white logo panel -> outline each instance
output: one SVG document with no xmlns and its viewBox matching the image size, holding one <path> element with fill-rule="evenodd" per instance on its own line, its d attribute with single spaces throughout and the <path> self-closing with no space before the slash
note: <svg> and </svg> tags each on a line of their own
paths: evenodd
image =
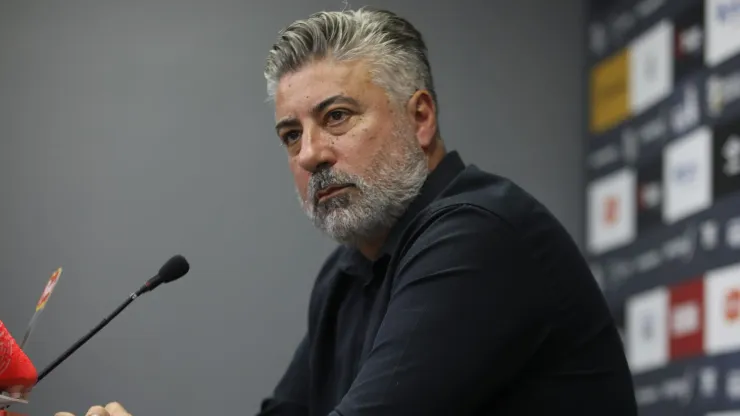
<svg viewBox="0 0 740 416">
<path fill-rule="evenodd" d="M 663 218 L 666 223 L 670 224 L 708 208 L 712 202 L 712 133 L 709 127 L 703 126 L 665 146 L 663 167 L 664 189 Z"/>
<path fill-rule="evenodd" d="M 705 26 L 706 30 L 705 61 L 707 65 L 714 66 L 723 62 L 740 52 L 740 0 L 705 0 Z"/>
<path fill-rule="evenodd" d="M 705 283 L 705 318 L 704 347 L 707 354 L 717 354 L 740 350 L 740 263 L 707 272 Z"/>
<path fill-rule="evenodd" d="M 588 220 L 587 243 L 589 251 L 596 255 L 630 243 L 635 238 L 636 232 L 636 175 L 634 171 L 629 169 L 623 169 L 596 180 L 589 185 L 587 192 L 587 199 L 588 203 L 587 210 Z"/>
<path fill-rule="evenodd" d="M 634 114 L 639 114 L 666 97 L 671 92 L 673 85 L 673 24 L 667 20 L 663 20 L 636 39 L 630 46 L 629 53 L 629 86 L 630 108 Z"/>
<path fill-rule="evenodd" d="M 658 287 L 631 297 L 626 302 L 626 333 L 627 345 L 626 352 L 630 367 L 633 373 L 639 373 L 652 370 L 666 365 L 669 359 L 669 329 L 668 325 L 669 291 L 663 287 Z"/>
</svg>

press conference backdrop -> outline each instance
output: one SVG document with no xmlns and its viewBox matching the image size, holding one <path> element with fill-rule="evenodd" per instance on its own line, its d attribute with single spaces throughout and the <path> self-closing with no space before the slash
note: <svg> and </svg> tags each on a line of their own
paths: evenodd
<svg viewBox="0 0 740 416">
<path fill-rule="evenodd" d="M 586 247 L 593 269 L 622 328 L 628 359 L 634 376 L 637 399 L 642 415 L 740 415 L 716 412 L 740 409 L 740 0 L 643 0 L 595 2 L 588 12 L 588 125 L 587 132 Z"/>
</svg>

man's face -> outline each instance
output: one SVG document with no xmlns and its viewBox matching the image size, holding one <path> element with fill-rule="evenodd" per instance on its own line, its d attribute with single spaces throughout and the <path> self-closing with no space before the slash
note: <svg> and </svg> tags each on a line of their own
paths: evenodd
<svg viewBox="0 0 740 416">
<path fill-rule="evenodd" d="M 414 125 L 403 104 L 393 103 L 383 88 L 373 83 L 367 65 L 361 61 L 339 63 L 322 59 L 284 77 L 279 82 L 276 94 L 276 107 L 277 133 L 286 148 L 298 195 L 304 209 L 315 225 L 340 242 L 359 243 L 373 238 L 392 226 L 418 192 L 428 173 L 427 159 L 416 138 Z"/>
</svg>

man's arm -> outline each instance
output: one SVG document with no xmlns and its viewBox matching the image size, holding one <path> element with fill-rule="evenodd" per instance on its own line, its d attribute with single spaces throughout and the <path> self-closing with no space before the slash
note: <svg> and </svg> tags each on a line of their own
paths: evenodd
<svg viewBox="0 0 740 416">
<path fill-rule="evenodd" d="M 308 395 L 309 381 L 308 358 L 308 336 L 304 336 L 297 348 L 291 361 L 286 371 L 283 375 L 270 398 L 263 400 L 260 411 L 256 416 L 308 416 Z"/>
<path fill-rule="evenodd" d="M 332 270 L 343 253 L 342 246 L 338 246 L 325 260 L 317 275 L 312 288 L 308 308 L 308 331 L 298 346 L 286 371 L 279 381 L 271 397 L 262 401 L 260 412 L 255 416 L 309 416 L 310 373 L 309 362 L 310 338 L 309 333 L 311 329 L 317 322 L 326 291 L 334 276 Z"/>
<path fill-rule="evenodd" d="M 550 293 L 533 271 L 530 255 L 522 250 L 511 228 L 502 220 L 485 210 L 471 206 L 462 206 L 449 209 L 435 220 L 412 246 L 399 267 L 398 281 L 372 350 L 348 393 L 330 416 L 387 416 L 472 414 L 504 388 L 525 365 L 546 335 L 545 300 Z"/>
</svg>

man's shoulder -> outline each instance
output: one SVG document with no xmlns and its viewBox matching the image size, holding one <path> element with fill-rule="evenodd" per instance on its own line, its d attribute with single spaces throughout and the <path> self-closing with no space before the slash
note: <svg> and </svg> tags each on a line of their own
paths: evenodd
<svg viewBox="0 0 740 416">
<path fill-rule="evenodd" d="M 440 213 L 446 213 L 455 212 L 459 214 L 446 216 L 452 220 L 473 211 L 485 212 L 489 215 L 475 216 L 478 221 L 470 221 L 469 226 L 473 227 L 480 226 L 480 221 L 494 221 L 515 231 L 522 231 L 529 227 L 540 225 L 544 223 L 558 224 L 558 221 L 539 200 L 511 179 L 504 176 L 484 171 L 474 165 L 470 165 L 456 177 L 442 193 L 430 204 L 425 208 L 417 219 L 423 222 L 438 217 Z"/>
<path fill-rule="evenodd" d="M 436 198 L 409 221 L 395 247 L 394 254 L 399 258 L 405 257 L 414 248 L 443 244 L 453 237 L 457 244 L 484 245 L 504 244 L 511 250 L 527 256 L 567 257 L 575 262 L 583 263 L 576 242 L 557 217 L 553 215 L 545 205 L 513 180 L 503 176 L 487 172 L 471 165 L 458 174 Z M 549 259 L 536 259 L 545 261 Z"/>
</svg>

